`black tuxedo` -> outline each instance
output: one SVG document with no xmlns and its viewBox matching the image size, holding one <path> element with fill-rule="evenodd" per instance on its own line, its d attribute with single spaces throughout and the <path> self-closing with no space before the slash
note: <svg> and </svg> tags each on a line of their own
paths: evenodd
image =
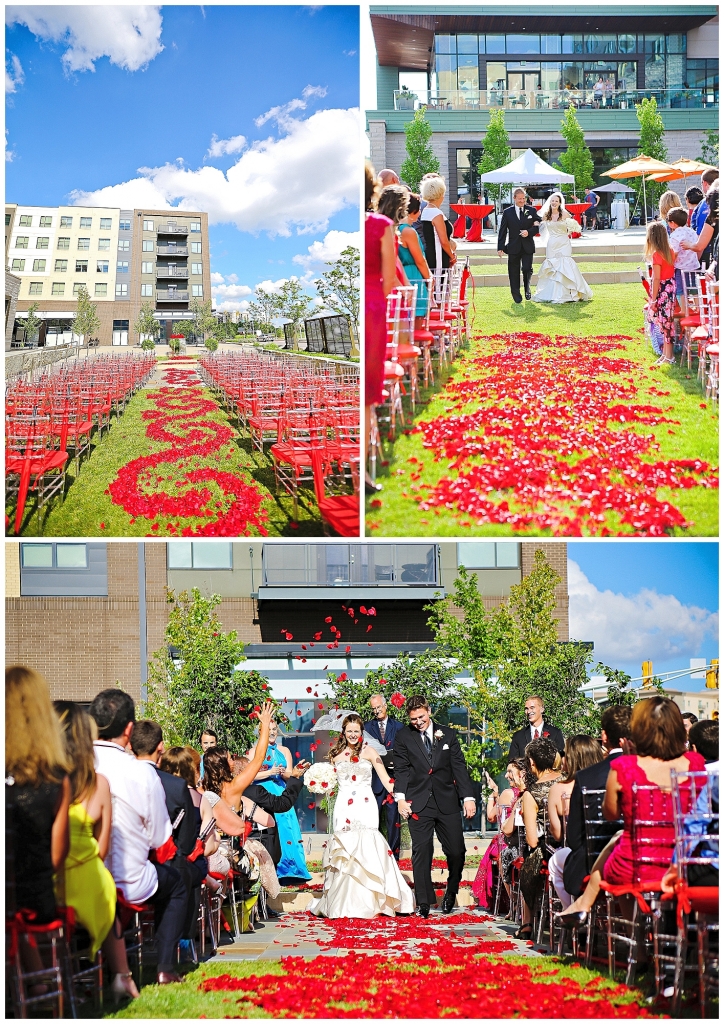
<svg viewBox="0 0 724 1024">
<path fill-rule="evenodd" d="M 422 734 L 411 726 L 403 727 L 397 734 L 394 748 L 395 792 L 404 794 L 406 800 L 412 804 L 411 816 L 408 820 L 412 839 L 412 859 L 417 904 L 435 904 L 436 898 L 431 876 L 435 832 L 439 838 L 448 863 L 447 893 L 457 894 L 465 859 L 465 848 L 460 807 L 465 798 L 474 798 L 474 793 L 457 735 L 451 728 L 433 723 L 433 733 L 440 731 L 442 736 L 434 739 L 429 755 Z"/>
<path fill-rule="evenodd" d="M 621 756 L 621 750 L 608 755 L 604 760 L 579 771 L 576 776 L 570 798 L 569 813 L 566 831 L 566 845 L 572 850 L 565 861 L 563 876 L 565 890 L 576 898 L 583 890 L 583 880 L 589 872 L 587 862 L 582 787 L 588 790 L 605 789 L 611 764 L 615 759 Z M 612 834 L 620 827 L 612 825 Z"/>
<path fill-rule="evenodd" d="M 519 216 L 518 209 L 515 205 L 506 209 L 501 216 L 497 244 L 498 251 L 505 251 L 508 256 L 508 273 L 511 293 L 514 299 L 521 299 L 520 278 L 522 269 L 524 286 L 527 290 L 532 276 L 533 258 L 535 251 L 534 237 L 538 234 L 541 221 L 539 214 L 532 206 L 525 204 Z M 519 233 L 524 229 L 529 233 L 524 237 Z"/>
<path fill-rule="evenodd" d="M 372 788 L 376 798 L 381 815 L 386 813 L 388 843 L 396 859 L 399 859 L 400 845 L 400 823 L 399 812 L 395 800 L 384 802 L 388 794 L 376 772 L 372 773 Z M 394 760 L 393 753 L 395 738 L 404 727 L 402 723 L 388 716 L 385 729 L 385 737 L 384 744 L 387 749 L 388 753 L 382 760 L 389 775 L 394 778 Z M 364 729 L 374 738 L 382 743 L 378 720 L 374 719 L 364 723 Z"/>
<path fill-rule="evenodd" d="M 525 749 L 530 742 L 532 742 L 531 737 L 530 724 L 513 734 L 508 755 L 508 761 L 525 756 Z M 555 745 L 558 751 L 563 755 L 565 742 L 563 734 L 560 729 L 545 721 L 544 722 L 541 733 L 541 739 L 545 734 L 549 734 L 544 738 L 549 738 Z"/>
<path fill-rule="evenodd" d="M 303 779 L 292 776 L 287 780 L 284 792 L 278 795 L 271 793 L 260 784 L 252 784 L 244 790 L 243 796 L 247 798 L 272 815 L 289 811 L 294 805 L 300 794 L 303 784 Z M 275 865 L 279 863 L 282 857 L 281 845 L 276 824 L 253 836 L 259 840 L 268 851 Z"/>
</svg>

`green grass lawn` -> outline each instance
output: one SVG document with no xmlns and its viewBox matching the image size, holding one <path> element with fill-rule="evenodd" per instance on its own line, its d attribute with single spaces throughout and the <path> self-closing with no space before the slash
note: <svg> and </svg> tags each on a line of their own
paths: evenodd
<svg viewBox="0 0 724 1024">
<path fill-rule="evenodd" d="M 593 272 L 617 273 L 626 272 L 635 272 L 638 265 L 643 266 L 643 258 L 638 262 L 617 262 L 612 260 L 608 262 L 596 262 L 579 259 L 575 261 L 578 268 L 584 275 Z M 507 274 L 507 263 L 501 258 L 498 265 L 494 263 L 480 264 L 473 264 L 471 268 L 476 277 L 497 274 Z M 534 263 L 534 272 L 537 273 L 542 261 Z"/>
<path fill-rule="evenodd" d="M 147 436 L 142 412 L 156 407 L 145 388 L 132 397 L 121 417 L 113 420 L 110 432 L 105 431 L 101 441 L 94 435 L 91 455 L 83 459 L 77 480 L 73 463 L 69 461 L 64 502 L 54 499 L 49 511 L 44 509 L 41 517 L 36 511 L 32 494 L 28 502 L 22 532 L 23 536 L 179 536 L 167 527 L 179 521 L 179 516 L 146 518 L 131 516 L 105 492 L 123 466 L 141 456 L 168 450 L 174 459 L 183 451 L 182 443 L 176 450 Z M 216 411 L 207 415 L 210 421 L 231 426 L 236 436 L 213 455 L 192 458 L 189 468 L 212 467 L 238 476 L 247 482 L 255 481 L 264 496 L 263 507 L 269 515 L 265 526 L 270 536 L 321 536 L 323 531 L 312 488 L 301 488 L 296 530 L 290 526 L 293 516 L 293 499 L 283 491 L 276 495 L 273 465 L 266 444 L 263 457 L 252 445 L 248 436 L 240 434 L 226 412 L 218 406 Z M 172 489 L 176 478 L 181 480 L 171 460 L 159 466 L 159 474 L 173 478 L 165 486 Z M 182 525 L 196 529 L 208 521 L 198 516 L 181 519 Z M 179 361 L 178 370 L 194 365 Z M 210 392 L 204 389 L 203 398 L 214 398 Z M 159 523 L 159 529 L 152 532 L 153 522 Z M 11 510 L 11 530 L 15 511 Z M 259 531 L 253 528 L 251 535 L 259 535 Z M 213 493 L 216 485 L 212 482 L 209 486 Z"/>
<path fill-rule="evenodd" d="M 583 338 L 601 335 L 628 335 L 634 340 L 622 342 L 626 350 L 611 355 L 631 359 L 639 365 L 634 381 L 639 393 L 633 402 L 660 405 L 679 425 L 662 424 L 651 427 L 627 424 L 627 429 L 655 435 L 660 447 L 656 459 L 702 459 L 714 467 L 718 465 L 718 408 L 710 402 L 706 407 L 696 372 L 674 366 L 654 367 L 655 357 L 640 331 L 642 325 L 643 289 L 637 284 L 596 286 L 592 302 L 552 306 L 530 302 L 514 305 L 507 288 L 478 289 L 475 298 L 476 311 L 470 335 L 487 335 L 528 331 L 552 336 L 565 334 Z M 417 459 L 426 464 L 419 484 L 434 484 L 448 474 L 446 459 L 434 464 L 429 451 L 423 448 L 421 434 L 400 434 L 386 456 L 389 464 L 377 472 L 384 491 L 367 502 L 367 536 L 460 536 L 462 518 L 446 508 L 437 508 L 437 515 L 422 513 L 413 497 L 411 477 L 417 467 L 408 460 Z M 688 530 L 676 529 L 672 532 L 692 536 L 716 536 L 718 532 L 718 490 L 701 487 L 686 489 L 659 488 L 658 499 L 670 500 L 693 525 Z M 445 381 L 438 380 L 437 388 L 422 396 L 427 403 L 418 408 L 416 420 L 428 420 L 444 414 L 451 401 L 440 390 Z M 463 530 L 467 534 L 490 536 L 535 535 L 541 531 L 515 531 L 509 526 L 496 524 L 472 525 Z M 468 350 L 459 356 L 448 378 L 455 381 L 463 376 L 469 356 L 489 352 L 491 343 L 472 340 Z M 652 387 L 671 393 L 665 397 L 652 397 L 647 390 Z"/>
</svg>

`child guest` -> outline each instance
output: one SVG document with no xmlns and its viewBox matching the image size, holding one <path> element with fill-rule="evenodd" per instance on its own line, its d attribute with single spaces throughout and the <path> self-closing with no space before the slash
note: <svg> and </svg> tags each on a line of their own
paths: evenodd
<svg viewBox="0 0 724 1024">
<path fill-rule="evenodd" d="M 694 246 L 698 241 L 698 237 L 693 229 L 687 226 L 688 216 L 687 212 L 681 208 L 675 208 L 670 210 L 666 218 L 669 229 L 669 244 L 675 258 L 676 295 L 681 295 L 684 291 L 684 284 L 683 273 L 694 272 L 699 269 L 699 259 L 698 254 L 690 249 L 681 247 L 683 242 L 693 243 Z"/>
<path fill-rule="evenodd" d="M 673 364 L 674 311 L 676 294 L 675 273 L 675 257 L 670 246 L 666 225 L 660 221 L 650 223 L 648 227 L 644 256 L 652 266 L 651 291 L 647 311 L 647 319 L 658 327 L 663 337 L 663 353 L 658 363 Z"/>
</svg>

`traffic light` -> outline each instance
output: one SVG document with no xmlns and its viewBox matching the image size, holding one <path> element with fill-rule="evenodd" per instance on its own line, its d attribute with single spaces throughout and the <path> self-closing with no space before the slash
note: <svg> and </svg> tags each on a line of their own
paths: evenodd
<svg viewBox="0 0 724 1024">
<path fill-rule="evenodd" d="M 644 661 L 642 664 L 642 681 L 644 687 L 650 687 L 653 683 L 653 665 L 652 661 Z"/>
<path fill-rule="evenodd" d="M 712 659 L 709 667 L 706 671 L 706 682 L 705 684 L 706 688 L 714 689 L 718 689 L 718 659 Z"/>
</svg>

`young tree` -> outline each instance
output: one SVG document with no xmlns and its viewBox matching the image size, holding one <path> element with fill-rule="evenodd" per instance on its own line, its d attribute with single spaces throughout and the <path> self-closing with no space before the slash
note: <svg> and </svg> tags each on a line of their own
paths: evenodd
<svg viewBox="0 0 724 1024">
<path fill-rule="evenodd" d="M 142 713 L 162 726 L 165 744 L 196 745 L 202 730 L 208 726 L 217 732 L 220 745 L 238 753 L 246 751 L 255 741 L 255 720 L 250 714 L 269 697 L 269 682 L 256 671 L 247 672 L 236 669 L 244 656 L 244 648 L 235 631 L 224 632 L 216 610 L 221 601 L 219 596 L 204 597 L 197 588 L 177 594 L 167 589 L 167 602 L 173 606 L 164 635 L 164 646 L 154 653 L 149 664 L 148 693 Z"/>
<path fill-rule="evenodd" d="M 258 285 L 255 290 L 255 299 L 248 305 L 247 312 L 249 319 L 273 330 L 272 321 L 278 314 L 275 295 L 267 291 Z"/>
<path fill-rule="evenodd" d="M 216 317 L 212 312 L 212 305 L 210 299 L 204 302 L 201 301 L 197 298 L 192 298 L 189 307 L 189 318 L 193 325 L 193 333 L 198 338 L 203 338 L 208 334 L 213 332 L 216 327 L 218 322 Z"/>
<path fill-rule="evenodd" d="M 138 316 L 134 324 L 134 330 L 138 335 L 143 349 L 152 350 L 155 345 L 155 340 L 159 333 L 160 327 L 159 323 L 154 317 L 154 307 L 152 302 L 148 300 L 142 303 Z"/>
<path fill-rule="evenodd" d="M 491 110 L 487 129 L 482 142 L 483 156 L 478 165 L 478 170 L 481 175 L 486 174 L 508 164 L 511 159 L 511 153 L 508 134 L 505 127 L 504 110 Z M 498 203 L 509 186 L 505 184 L 483 184 L 493 200 Z"/>
<path fill-rule="evenodd" d="M 275 296 L 275 303 L 276 315 L 292 322 L 295 339 L 300 331 L 300 326 L 305 318 L 311 315 L 316 310 L 310 296 L 305 293 L 301 284 L 296 278 L 291 278 L 284 283 L 279 291 Z"/>
<path fill-rule="evenodd" d="M 405 125 L 406 145 L 407 157 L 401 167 L 400 176 L 416 193 L 419 189 L 420 181 L 425 174 L 439 172 L 440 164 L 430 145 L 430 141 L 432 134 L 432 128 L 425 116 L 427 108 L 423 106 L 414 112 L 413 119 Z"/>
<path fill-rule="evenodd" d="M 646 155 L 660 161 L 666 162 L 668 158 L 668 152 L 664 142 L 665 128 L 663 120 L 658 110 L 656 99 L 652 97 L 642 99 L 641 103 L 636 104 L 636 115 L 640 125 L 640 131 L 638 151 L 640 155 Z M 645 187 L 647 205 L 651 206 L 656 204 L 659 198 L 669 187 L 669 183 L 659 183 L 647 181 Z M 639 199 L 643 202 L 643 183 L 640 177 L 631 183 L 638 195 Z"/>
<path fill-rule="evenodd" d="M 27 311 L 27 315 L 24 321 L 25 327 L 25 334 L 26 340 L 31 341 L 38 336 L 43 320 L 35 315 L 39 307 L 39 303 L 35 302 L 30 305 Z"/>
<path fill-rule="evenodd" d="M 700 160 L 715 167 L 718 167 L 719 161 L 719 133 L 717 129 L 705 129 L 703 137 L 701 141 L 701 149 Z"/>
<path fill-rule="evenodd" d="M 87 289 L 82 285 L 78 292 L 76 314 L 71 325 L 72 335 L 83 336 L 87 344 L 92 334 L 99 329 L 101 322 L 97 312 L 97 305 L 91 301 Z"/>
<path fill-rule="evenodd" d="M 328 309 L 338 314 L 347 316 L 359 332 L 360 278 L 360 253 L 358 249 L 349 245 L 341 253 L 337 260 L 325 263 L 330 269 L 322 274 L 314 283 L 318 293 Z"/>
<path fill-rule="evenodd" d="M 574 106 L 569 106 L 561 123 L 561 134 L 567 143 L 567 151 L 560 156 L 557 167 L 561 170 L 574 176 L 575 180 L 574 184 L 561 184 L 561 190 L 567 195 L 578 192 L 581 196 L 586 187 L 593 187 L 594 181 L 593 173 L 594 165 L 590 150 L 586 142 L 584 133 L 577 119 Z"/>
</svg>

